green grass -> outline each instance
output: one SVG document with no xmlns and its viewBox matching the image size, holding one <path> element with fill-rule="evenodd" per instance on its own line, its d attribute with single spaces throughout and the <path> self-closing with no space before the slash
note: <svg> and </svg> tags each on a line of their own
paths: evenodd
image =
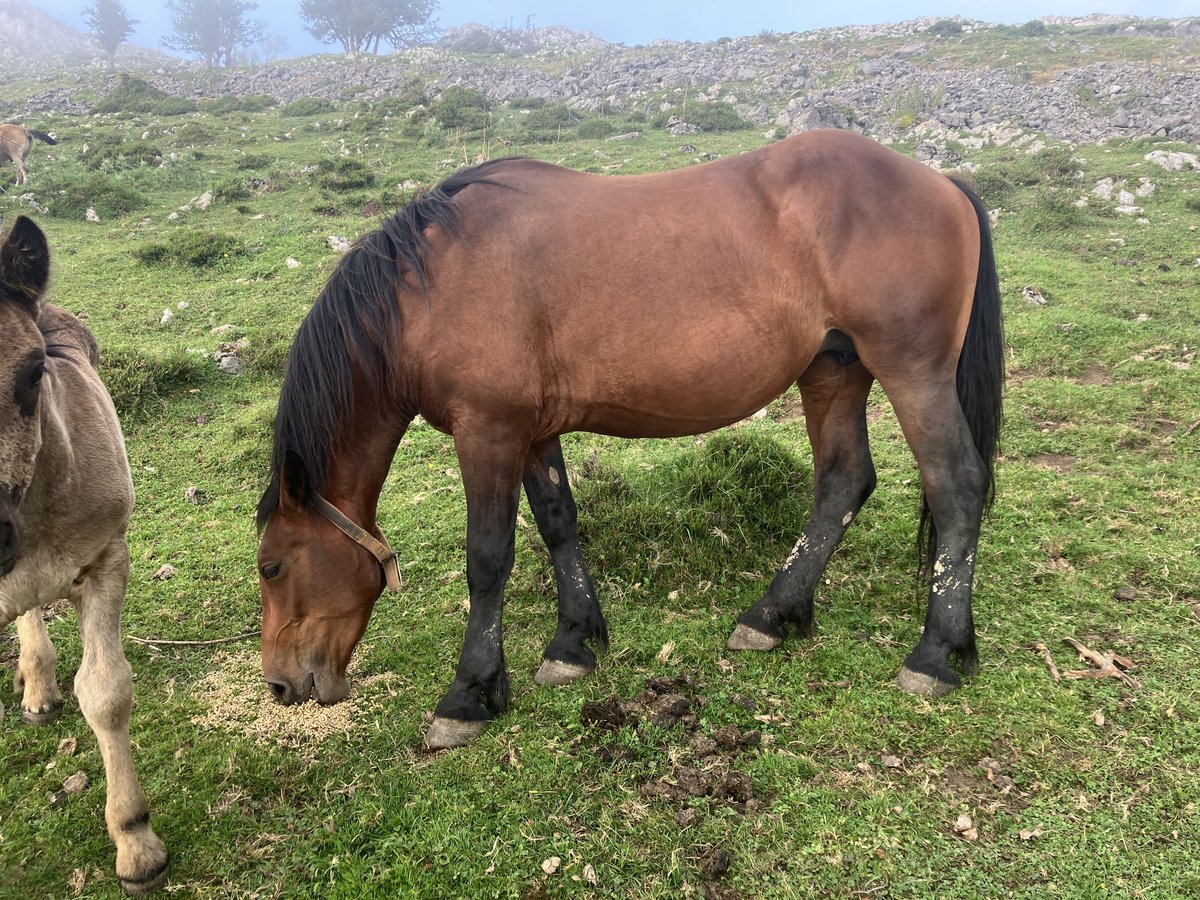
<svg viewBox="0 0 1200 900">
<path fill-rule="evenodd" d="M 794 399 L 774 402 L 763 420 L 696 440 L 630 442 L 579 434 L 563 440 L 577 486 L 585 548 L 614 639 L 596 674 L 567 689 L 534 688 L 531 677 L 553 629 L 553 579 L 524 508 L 505 624 L 514 705 L 472 747 L 433 756 L 419 750 L 424 718 L 448 684 L 464 628 L 463 500 L 449 439 L 424 426 L 409 431 L 386 484 L 380 523 L 402 555 L 405 593 L 381 600 L 356 660 L 362 676 L 389 673 L 350 732 L 287 747 L 259 745 L 237 731 L 193 724 L 213 700 L 206 679 L 258 649 L 253 640 L 229 647 L 125 646 L 135 673 L 134 746 L 156 829 L 172 851 L 171 889 L 200 897 L 679 897 L 719 888 L 742 896 L 1175 897 L 1200 892 L 1197 865 L 1200 582 L 1200 405 L 1193 354 L 1200 341 L 1200 284 L 1194 178 L 1143 163 L 1150 144 L 1116 142 L 1034 157 L 1002 150 L 963 151 L 1003 208 L 995 234 L 1006 311 L 1010 374 L 997 501 L 980 543 L 975 611 L 983 669 L 956 694 L 934 702 L 903 695 L 891 682 L 925 615 L 914 581 L 916 468 L 882 394 L 872 397 L 871 434 L 880 486 L 833 559 L 818 598 L 818 635 L 764 656 L 730 656 L 723 647 L 735 615 L 758 596 L 789 551 L 811 502 L 811 457 Z M 237 634 L 258 627 L 253 510 L 267 473 L 271 415 L 289 339 L 336 261 L 328 236 L 357 237 L 375 224 L 358 213 L 369 200 L 396 202 L 478 156 L 523 153 L 592 171 L 651 172 L 694 163 L 664 132 L 617 144 L 574 134 L 502 146 L 500 136 L 527 134 L 527 112 L 496 106 L 488 131 L 449 130 L 430 120 L 412 137 L 404 111 L 347 105 L 261 109 L 256 102 L 220 114 L 55 120 L 63 146 L 30 162 L 31 191 L 52 213 L 40 218 L 55 254 L 51 299 L 82 314 L 101 342 L 105 375 L 123 417 L 139 503 L 131 527 L 133 570 L 124 621 L 126 635 L 185 640 Z M 0 892 L 37 896 L 119 896 L 103 821 L 104 777 L 95 741 L 70 697 L 62 720 L 49 728 L 24 727 L 11 709 L 0 728 Z M 681 805 L 642 796 L 640 787 L 695 761 L 688 742 L 730 725 L 763 732 L 763 749 L 721 760 L 751 778 L 757 809 L 696 797 L 694 823 L 680 826 Z M 580 724 L 584 702 L 637 695 L 651 676 L 692 676 L 696 733 L 650 727 L 605 735 Z M 57 210 L 65 191 L 92 177 L 81 146 L 94 135 L 119 164 L 100 167 L 104 179 L 143 198 L 137 210 L 104 212 L 98 224 Z M 1061 670 L 1081 668 L 1063 637 L 1132 657 L 1141 687 L 1079 679 L 1053 683 L 1031 643 L 1045 642 Z M 1159 190 L 1144 203 L 1147 225 L 1073 202 L 1108 175 L 1152 177 Z M 723 157 L 763 143 L 754 129 L 690 136 L 698 150 Z M 50 624 L 67 685 L 81 656 L 72 614 L 56 613 Z M 247 340 L 247 375 L 225 376 L 207 356 L 229 339 L 222 324 Z M 93 784 L 58 810 L 46 800 L 78 768 Z M 204 267 L 187 263 L 215 235 L 234 241 Z M 378 129 L 346 130 L 355 112 L 377 116 Z M 710 859 L 723 848 L 730 871 L 714 883 Z M 55 756 L 63 736 L 79 738 L 76 757 Z M 955 833 L 960 815 L 972 817 L 977 840 Z M 171 215 L 210 189 L 214 204 Z M 0 204 L 8 221 L 22 208 L 11 191 Z M 167 561 L 179 572 L 170 582 L 149 577 Z M 1038 288 L 1049 304 L 1032 307 L 1020 291 Z M 143 145 L 163 151 L 163 165 L 146 165 Z M 0 655 L 13 666 L 16 641 L 3 639 Z M 194 485 L 207 501 L 193 506 L 183 494 Z M 551 876 L 540 865 L 554 855 L 562 866 Z"/>
</svg>

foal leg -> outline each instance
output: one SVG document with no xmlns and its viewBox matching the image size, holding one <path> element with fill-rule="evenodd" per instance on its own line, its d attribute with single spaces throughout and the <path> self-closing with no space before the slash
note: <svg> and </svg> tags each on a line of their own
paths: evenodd
<svg viewBox="0 0 1200 900">
<path fill-rule="evenodd" d="M 875 488 L 876 476 L 868 445 L 865 406 L 873 378 L 858 360 L 843 365 L 831 353 L 818 355 L 798 382 L 803 399 L 806 425 L 813 451 L 815 505 L 798 542 L 762 598 L 740 616 L 727 645 L 732 650 L 770 650 L 780 645 L 786 634 L 786 623 L 794 623 L 800 635 L 812 635 L 814 590 L 832 554 L 856 514 Z"/>
<path fill-rule="evenodd" d="M 508 708 L 509 682 L 504 659 L 502 625 L 503 591 L 513 565 L 515 528 L 522 469 L 528 452 L 528 444 L 513 440 L 506 441 L 498 428 L 493 436 L 483 429 L 481 437 L 456 437 L 455 443 L 467 500 L 467 576 L 470 598 L 468 623 L 454 681 L 435 709 L 435 715 L 424 740 L 430 750 L 464 745 L 480 733 L 488 722 Z"/>
<path fill-rule="evenodd" d="M 534 447 L 527 460 L 523 480 L 526 493 L 540 533 L 552 558 L 558 593 L 558 624 L 556 633 L 545 651 L 543 661 L 534 679 L 537 684 L 566 685 L 591 672 L 596 666 L 596 657 L 588 642 L 594 642 L 602 652 L 608 645 L 607 625 L 602 614 L 593 584 L 582 557 L 577 528 L 577 510 L 569 485 L 559 437 L 555 437 Z"/>
<path fill-rule="evenodd" d="M 46 724 L 57 719 L 63 709 L 63 697 L 56 681 L 57 655 L 48 635 L 42 616 L 42 608 L 39 606 L 29 610 L 17 619 L 17 631 L 20 653 L 17 671 L 14 682 L 15 689 L 23 694 L 21 705 L 21 716 L 23 721 L 30 724 Z"/>
<path fill-rule="evenodd" d="M 986 492 L 987 470 L 975 447 L 952 380 L 944 385 L 919 388 L 891 397 L 898 418 L 916 458 L 937 535 L 932 565 L 932 579 L 924 629 L 917 647 L 908 655 L 896 681 L 903 689 L 916 694 L 938 697 L 962 685 L 960 677 L 949 665 L 949 656 L 955 653 L 965 674 L 977 669 L 977 655 L 971 607 L 975 553 Z"/>
<path fill-rule="evenodd" d="M 85 571 L 72 592 L 83 644 L 83 658 L 75 680 L 75 691 L 83 714 L 96 736 L 105 766 L 107 782 L 106 822 L 117 851 L 116 872 L 124 890 L 131 894 L 143 894 L 155 889 L 166 879 L 167 859 L 166 848 L 150 826 L 148 805 L 133 766 L 129 732 L 132 691 L 131 669 L 121 647 L 119 618 L 128 581 L 129 555 L 124 538 L 113 541 L 99 559 Z"/>
</svg>

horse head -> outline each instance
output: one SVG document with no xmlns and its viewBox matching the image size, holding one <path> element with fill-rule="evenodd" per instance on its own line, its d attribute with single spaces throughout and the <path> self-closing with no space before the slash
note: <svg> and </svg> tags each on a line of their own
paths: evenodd
<svg viewBox="0 0 1200 900">
<path fill-rule="evenodd" d="M 317 507 L 322 500 L 311 487 L 307 469 L 300 457 L 290 451 L 259 507 L 260 522 L 265 523 L 257 552 L 262 606 L 262 668 L 274 699 L 288 705 L 313 699 L 323 704 L 337 703 L 350 692 L 346 669 L 355 646 L 364 632 L 382 586 L 381 563 L 373 555 L 358 548 Z"/>
<path fill-rule="evenodd" d="M 0 577 L 11 571 L 19 556 L 23 531 L 20 502 L 32 479 L 41 440 L 39 409 L 46 354 L 45 343 L 37 324 L 38 304 L 49 278 L 49 250 L 44 234 L 31 220 L 23 216 L 18 219 L 0 247 L 0 341 L 6 349 L 0 357 Z"/>
</svg>

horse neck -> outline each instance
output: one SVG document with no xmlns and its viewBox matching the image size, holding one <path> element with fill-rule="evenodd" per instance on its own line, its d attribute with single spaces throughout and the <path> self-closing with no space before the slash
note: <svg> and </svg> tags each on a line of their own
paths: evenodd
<svg viewBox="0 0 1200 900">
<path fill-rule="evenodd" d="M 70 495 L 75 488 L 75 475 L 72 464 L 75 455 L 71 443 L 71 431 L 59 403 L 55 384 L 52 379 L 45 379 L 38 411 L 39 446 L 36 452 L 32 480 L 20 507 L 28 528 L 34 528 L 43 511 L 59 508 L 59 498 Z"/>
<path fill-rule="evenodd" d="M 331 460 L 328 485 L 325 491 L 326 498 L 354 521 L 368 529 L 375 525 L 379 496 L 389 471 L 392 459 L 411 420 L 410 416 L 391 418 L 383 413 L 369 421 L 356 422 L 347 432 L 360 437 L 343 445 Z"/>
</svg>

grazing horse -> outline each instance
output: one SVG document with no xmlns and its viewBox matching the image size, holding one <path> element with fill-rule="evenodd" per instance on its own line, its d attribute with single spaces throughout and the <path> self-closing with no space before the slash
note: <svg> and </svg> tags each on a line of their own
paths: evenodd
<svg viewBox="0 0 1200 900">
<path fill-rule="evenodd" d="M 150 826 L 147 802 L 133 767 L 128 726 L 132 700 L 131 670 L 122 649 L 118 622 L 128 581 L 130 558 L 125 536 L 134 496 L 121 430 L 111 400 L 97 374 L 98 347 L 91 333 L 71 314 L 40 299 L 49 277 L 49 251 L 44 235 L 28 218 L 19 217 L 0 249 L 0 499 L 0 628 L 17 618 L 20 649 L 16 686 L 22 692 L 22 719 L 35 724 L 53 720 L 64 704 L 55 677 L 56 656 L 41 618 L 41 606 L 66 596 L 77 611 L 84 655 L 74 683 L 79 705 L 99 744 L 107 776 L 106 822 L 117 849 L 116 870 L 124 890 L 132 894 L 147 893 L 164 881 L 167 862 L 165 847 Z"/>
<path fill-rule="evenodd" d="M 799 540 L 761 599 L 741 614 L 727 646 L 738 651 L 775 649 L 791 625 L 805 635 L 812 629 L 814 588 L 835 547 L 876 484 L 864 412 L 873 380 L 884 388 L 918 464 L 924 491 L 922 523 L 930 585 L 924 632 L 897 677 L 904 690 L 935 697 L 961 684 L 950 654 L 969 672 L 977 665 L 970 595 L 981 514 L 992 493 L 1003 376 L 1000 300 L 985 209 L 968 188 L 868 139 L 843 132 L 816 131 L 720 161 L 661 174 L 611 177 L 589 175 L 527 159 L 496 160 L 452 175 L 359 241 L 332 274 L 293 342 L 276 414 L 271 479 L 258 507 L 263 672 L 278 701 L 335 703 L 347 694 L 346 667 L 384 585 L 399 588 L 399 567 L 376 524 L 378 498 L 398 443 L 416 414 L 453 438 L 466 497 L 469 616 L 457 671 L 424 739 L 431 749 L 463 744 L 506 708 L 509 693 L 502 641 L 502 593 L 513 563 L 515 522 L 522 484 L 552 560 L 558 588 L 558 626 L 534 680 L 562 685 L 592 671 L 608 632 L 581 550 L 559 435 L 578 430 L 632 438 L 698 434 L 742 419 L 797 383 L 813 450 L 815 502 Z"/>
<path fill-rule="evenodd" d="M 17 169 L 17 186 L 27 183 L 28 179 L 24 163 L 32 149 L 34 137 L 50 145 L 55 145 L 57 141 L 45 133 L 21 125 L 11 124 L 0 124 L 0 159 L 6 159 L 14 163 Z"/>
</svg>

